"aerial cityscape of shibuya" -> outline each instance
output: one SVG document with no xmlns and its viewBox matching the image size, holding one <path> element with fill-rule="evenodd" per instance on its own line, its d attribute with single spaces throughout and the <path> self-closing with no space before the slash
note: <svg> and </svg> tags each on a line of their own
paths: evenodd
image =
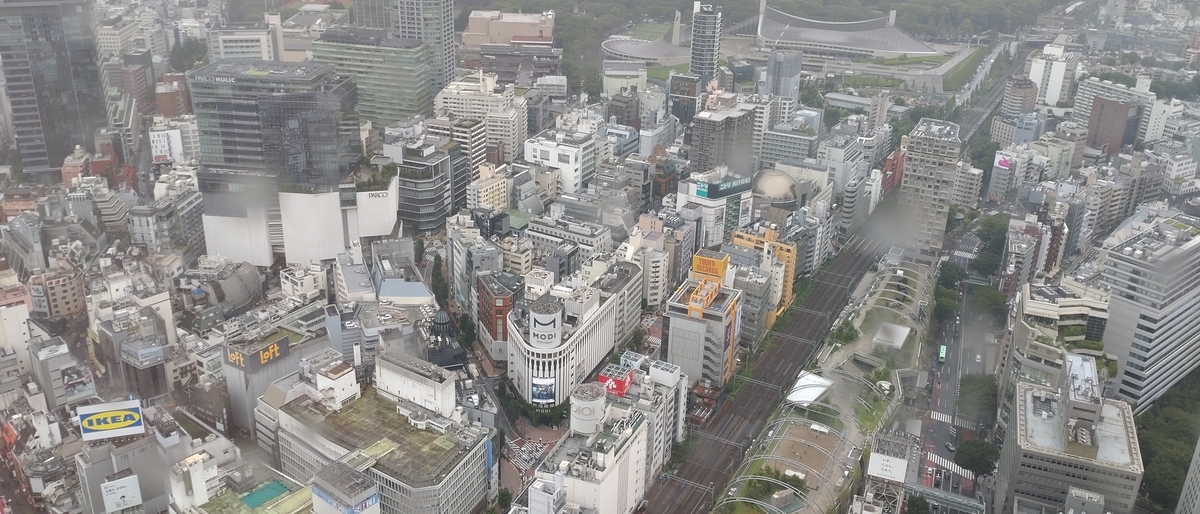
<svg viewBox="0 0 1200 514">
<path fill-rule="evenodd" d="M 0 514 L 1200 514 L 1200 1 L 1166 0 L 0 0 Z"/>
</svg>

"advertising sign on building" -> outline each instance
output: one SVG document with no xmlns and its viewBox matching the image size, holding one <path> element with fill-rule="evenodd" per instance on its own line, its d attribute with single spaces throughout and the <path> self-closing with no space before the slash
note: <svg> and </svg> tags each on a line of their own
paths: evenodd
<svg viewBox="0 0 1200 514">
<path fill-rule="evenodd" d="M 143 501 L 141 496 L 138 475 L 132 475 L 120 479 L 100 484 L 105 511 L 110 513 L 141 505 Z"/>
<path fill-rule="evenodd" d="M 538 405 L 543 405 L 555 403 L 556 396 L 555 392 L 556 388 L 556 380 L 553 378 L 533 378 L 531 381 L 531 403 Z"/>
<path fill-rule="evenodd" d="M 83 441 L 90 441 L 121 437 L 144 434 L 145 430 L 140 403 L 136 400 L 126 401 L 79 407 L 78 412 L 82 437 Z"/>
<path fill-rule="evenodd" d="M 244 370 L 248 373 L 254 373 L 263 367 L 278 359 L 288 356 L 290 352 L 290 346 L 285 336 L 280 339 L 257 349 L 253 351 L 247 351 L 226 347 L 224 354 L 224 360 L 226 364 Z"/>
<path fill-rule="evenodd" d="M 622 366 L 614 366 L 604 370 L 598 377 L 598 381 L 604 385 L 607 393 L 623 397 L 631 386 L 633 378 L 633 370 Z"/>
</svg>

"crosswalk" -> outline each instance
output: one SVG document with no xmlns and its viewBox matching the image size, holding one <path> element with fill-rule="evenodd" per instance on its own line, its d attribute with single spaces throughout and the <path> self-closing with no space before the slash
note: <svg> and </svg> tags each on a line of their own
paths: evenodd
<svg viewBox="0 0 1200 514">
<path fill-rule="evenodd" d="M 967 479 L 968 480 L 974 480 L 975 476 L 971 471 L 964 469 L 953 462 L 932 452 L 927 452 L 926 457 L 936 465 L 946 469 Z"/>
<path fill-rule="evenodd" d="M 968 252 L 957 250 L 952 253 L 958 257 L 968 259 L 973 259 L 977 257 L 977 254 L 973 252 Z"/>
<path fill-rule="evenodd" d="M 974 430 L 976 429 L 976 425 L 960 418 L 953 417 L 951 415 L 936 411 L 931 411 L 930 416 L 933 420 L 942 422 L 966 429 Z"/>
</svg>

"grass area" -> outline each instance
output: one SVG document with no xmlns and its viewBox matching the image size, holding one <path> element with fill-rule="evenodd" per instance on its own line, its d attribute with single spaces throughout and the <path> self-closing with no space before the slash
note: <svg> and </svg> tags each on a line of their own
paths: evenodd
<svg viewBox="0 0 1200 514">
<path fill-rule="evenodd" d="M 854 410 L 856 419 L 861 428 L 863 434 L 867 434 L 871 433 L 879 423 L 881 417 L 887 408 L 888 400 L 875 394 L 872 391 L 867 399 L 870 406 L 869 408 L 861 403 L 855 402 Z"/>
<path fill-rule="evenodd" d="M 886 58 L 888 59 L 881 58 L 870 60 L 872 64 L 887 66 L 897 66 L 919 64 L 928 64 L 936 66 L 942 64 L 951 59 L 952 55 L 947 54 L 945 55 Z"/>
<path fill-rule="evenodd" d="M 189 417 L 185 414 L 177 411 L 171 413 L 172 416 L 182 429 L 190 435 L 194 439 L 202 439 L 208 436 L 209 432 L 200 425 L 196 423 Z"/>
<path fill-rule="evenodd" d="M 971 55 L 957 64 L 948 72 L 943 77 L 943 90 L 949 92 L 955 91 L 967 83 L 975 72 L 978 66 L 987 54 L 990 49 L 989 47 L 978 47 Z"/>
<path fill-rule="evenodd" d="M 671 71 L 673 70 L 678 74 L 687 72 L 689 65 L 687 63 L 669 67 L 663 66 L 648 66 L 647 71 L 648 78 L 660 80 L 664 81 L 668 79 Z"/>
<path fill-rule="evenodd" d="M 885 88 L 898 87 L 904 82 L 898 79 L 882 77 L 869 77 L 845 76 L 843 80 L 845 87 L 881 87 Z"/>
<path fill-rule="evenodd" d="M 671 24 L 665 23 L 640 23 L 621 33 L 621 35 L 627 36 L 639 39 L 650 40 L 655 40 L 664 36 L 671 28 Z"/>
</svg>

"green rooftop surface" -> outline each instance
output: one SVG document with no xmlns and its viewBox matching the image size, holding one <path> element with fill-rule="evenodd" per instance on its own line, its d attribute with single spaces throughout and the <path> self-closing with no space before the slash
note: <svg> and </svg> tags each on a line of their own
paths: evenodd
<svg viewBox="0 0 1200 514">
<path fill-rule="evenodd" d="M 460 453 L 457 434 L 453 432 L 443 434 L 414 427 L 404 415 L 398 413 L 394 402 L 377 394 L 375 388 L 368 388 L 363 391 L 362 397 L 341 408 L 338 412 L 323 414 L 309 407 L 301 407 L 302 398 L 285 405 L 284 411 L 314 428 L 331 441 L 349 449 L 358 449 L 376 459 L 378 467 L 389 475 L 413 486 L 422 486 L 440 481 L 439 475 L 445 474 L 460 462 L 466 453 Z"/>
<path fill-rule="evenodd" d="M 227 489 L 224 493 L 212 498 L 201 509 L 209 514 L 292 514 L 311 511 L 312 497 L 311 488 L 307 486 L 287 494 L 286 488 L 283 494 L 278 494 L 255 508 L 249 507 L 243 500 L 243 496 L 255 495 L 258 489 L 246 495 L 241 495 L 231 489 Z M 278 487 L 279 482 L 273 481 L 261 487 Z"/>
</svg>

